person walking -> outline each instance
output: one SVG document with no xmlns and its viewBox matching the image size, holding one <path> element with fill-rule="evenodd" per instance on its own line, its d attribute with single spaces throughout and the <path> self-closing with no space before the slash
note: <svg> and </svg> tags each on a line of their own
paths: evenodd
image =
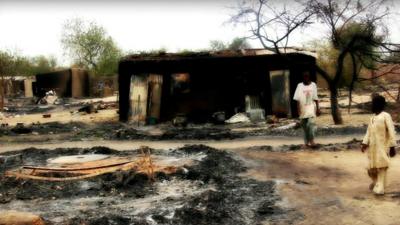
<svg viewBox="0 0 400 225">
<path fill-rule="evenodd" d="M 364 153 L 368 148 L 368 156 L 369 162 L 367 170 L 369 177 L 373 180 L 369 187 L 375 194 L 382 195 L 385 193 L 385 187 L 387 184 L 386 174 L 390 164 L 389 157 L 394 157 L 396 153 L 395 148 L 396 144 L 395 135 L 395 128 L 390 114 L 384 111 L 386 103 L 385 98 L 379 95 L 375 95 L 372 100 L 372 112 L 375 114 L 371 117 L 366 134 L 362 141 L 361 150 Z"/>
<path fill-rule="evenodd" d="M 320 115 L 320 110 L 318 100 L 317 85 L 311 81 L 310 77 L 310 73 L 308 71 L 303 73 L 303 81 L 297 85 L 293 99 L 297 102 L 297 107 L 301 125 L 304 131 L 304 139 L 305 147 L 315 147 L 316 145 L 314 141 L 315 137 L 315 117 Z"/>
</svg>

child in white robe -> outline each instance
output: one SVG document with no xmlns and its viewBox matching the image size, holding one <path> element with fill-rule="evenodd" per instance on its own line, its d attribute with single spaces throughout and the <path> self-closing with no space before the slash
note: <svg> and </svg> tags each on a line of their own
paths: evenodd
<svg viewBox="0 0 400 225">
<path fill-rule="evenodd" d="M 388 113 L 383 111 L 386 103 L 384 97 L 378 95 L 373 97 L 372 102 L 372 110 L 374 114 L 371 118 L 368 127 L 367 132 L 363 140 L 361 150 L 363 153 L 368 147 L 368 158 L 369 162 L 368 169 L 368 175 L 371 177 L 372 181 L 369 188 L 376 194 L 381 195 L 385 193 L 386 179 L 386 174 L 389 167 L 389 157 L 394 157 L 395 153 L 396 140 L 395 139 L 395 128 L 391 117 Z"/>
</svg>

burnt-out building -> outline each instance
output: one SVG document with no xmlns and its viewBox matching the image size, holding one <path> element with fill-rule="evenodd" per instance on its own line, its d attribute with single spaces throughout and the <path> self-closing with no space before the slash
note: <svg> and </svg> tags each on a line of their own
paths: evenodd
<svg viewBox="0 0 400 225">
<path fill-rule="evenodd" d="M 89 96 L 89 75 L 87 71 L 82 69 L 76 68 L 72 68 L 64 70 L 46 73 L 36 75 L 36 82 L 33 84 L 35 96 L 41 97 L 45 96 L 47 91 L 54 90 L 59 97 L 76 97 L 76 98 Z"/>
<path fill-rule="evenodd" d="M 193 122 L 207 122 L 215 112 L 224 112 L 227 118 L 238 112 L 261 111 L 268 115 L 272 114 L 283 117 L 297 117 L 296 103 L 291 100 L 298 82 L 302 82 L 302 71 L 309 71 L 313 79 L 315 79 L 315 65 L 316 61 L 313 56 L 301 53 L 273 54 L 255 50 L 240 51 L 204 52 L 175 54 L 171 53 L 140 55 L 132 55 L 125 58 L 119 63 L 119 113 L 121 121 L 168 121 L 179 115 L 183 115 Z"/>
</svg>

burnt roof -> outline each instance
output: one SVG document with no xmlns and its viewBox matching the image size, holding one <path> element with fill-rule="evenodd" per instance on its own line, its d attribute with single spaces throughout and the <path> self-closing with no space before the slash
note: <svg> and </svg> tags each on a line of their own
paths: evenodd
<svg viewBox="0 0 400 225">
<path fill-rule="evenodd" d="M 191 51 L 176 53 L 158 52 L 154 52 L 135 54 L 129 55 L 123 58 L 121 61 L 154 61 L 175 60 L 179 60 L 201 58 L 213 58 L 236 57 L 259 56 L 269 56 L 273 57 L 278 55 L 271 51 L 263 49 L 245 49 L 243 50 L 234 50 L 212 51 L 199 51 L 197 52 Z M 303 55 L 313 57 L 313 53 L 302 50 L 296 49 L 286 53 L 280 55 Z"/>
<path fill-rule="evenodd" d="M 166 52 L 147 54 L 139 54 L 127 56 L 119 62 L 119 76 L 129 76 L 134 73 L 151 73 L 164 74 L 175 73 L 184 71 L 189 72 L 195 71 L 199 73 L 211 70 L 215 72 L 236 72 L 240 71 L 245 72 L 267 71 L 281 69 L 287 69 L 291 67 L 301 67 L 315 65 L 315 57 L 310 55 L 296 52 L 283 54 L 277 54 L 264 50 L 246 50 L 234 51 L 204 52 L 164 53 Z"/>
</svg>

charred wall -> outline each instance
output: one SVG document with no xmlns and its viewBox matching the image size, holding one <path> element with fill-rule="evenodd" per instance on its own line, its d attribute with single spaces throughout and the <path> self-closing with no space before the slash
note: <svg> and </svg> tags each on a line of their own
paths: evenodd
<svg viewBox="0 0 400 225">
<path fill-rule="evenodd" d="M 36 74 L 35 92 L 34 94 L 39 97 L 45 96 L 46 92 L 52 90 L 56 92 L 58 96 L 63 97 L 82 97 L 89 96 L 89 76 L 87 71 L 79 69 L 70 69 L 66 70 L 40 74 Z"/>
<path fill-rule="evenodd" d="M 65 97 L 70 97 L 72 93 L 71 92 L 71 83 L 72 81 L 71 74 L 70 70 L 62 70 L 64 71 L 59 71 L 55 72 L 40 74 L 36 75 L 36 91 L 35 95 L 39 97 L 41 97 L 45 96 L 46 92 L 53 90 L 57 93 L 58 96 Z"/>
</svg>

